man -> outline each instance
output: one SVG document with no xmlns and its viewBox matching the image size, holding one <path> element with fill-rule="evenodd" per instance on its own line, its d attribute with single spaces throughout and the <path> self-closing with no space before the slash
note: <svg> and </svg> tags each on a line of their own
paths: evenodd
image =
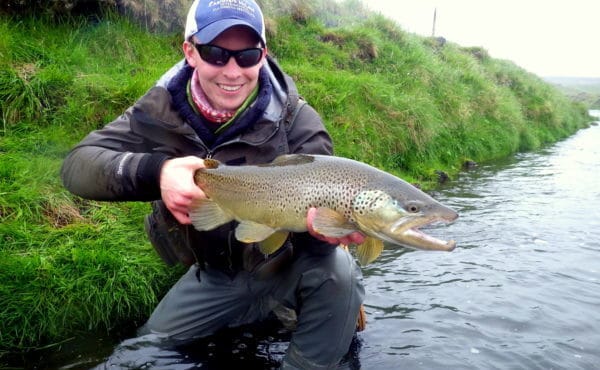
<svg viewBox="0 0 600 370">
<path fill-rule="evenodd" d="M 65 186 L 76 195 L 97 200 L 153 201 L 153 213 L 146 221 L 146 229 L 154 246 L 167 262 L 180 261 L 191 266 L 160 302 L 145 325 L 139 331 L 139 336 L 152 334 L 177 341 L 184 341 L 209 335 L 224 327 L 232 327 L 262 320 L 272 311 L 291 320 L 295 326 L 282 368 L 318 369 L 335 367 L 350 345 L 364 291 L 361 282 L 361 272 L 349 254 L 336 246 L 340 243 L 362 242 L 362 234 L 355 233 L 341 239 L 328 239 L 313 232 L 293 234 L 274 256 L 262 256 L 254 244 L 243 244 L 233 237 L 235 222 L 207 232 L 196 231 L 190 224 L 189 212 L 194 201 L 206 196 L 193 182 L 193 171 L 204 167 L 202 158 L 211 157 L 230 165 L 268 163 L 281 154 L 295 153 L 332 154 L 331 141 L 318 114 L 311 107 L 299 100 L 294 83 L 267 54 L 263 16 L 257 4 L 250 0 L 195 0 L 187 17 L 183 47 L 185 60 L 174 67 L 152 88 L 121 116 L 105 127 L 88 135 L 65 159 L 61 173 Z M 311 231 L 312 209 L 306 222 Z"/>
</svg>

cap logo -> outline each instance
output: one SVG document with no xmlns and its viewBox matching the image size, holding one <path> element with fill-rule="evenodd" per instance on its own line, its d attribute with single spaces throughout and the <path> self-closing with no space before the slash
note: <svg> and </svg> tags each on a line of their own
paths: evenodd
<svg viewBox="0 0 600 370">
<path fill-rule="evenodd" d="M 246 13 L 252 17 L 256 17 L 255 9 L 246 2 L 241 2 L 238 0 L 214 0 L 209 2 L 208 7 L 214 12 L 221 10 L 228 9 Z"/>
</svg>

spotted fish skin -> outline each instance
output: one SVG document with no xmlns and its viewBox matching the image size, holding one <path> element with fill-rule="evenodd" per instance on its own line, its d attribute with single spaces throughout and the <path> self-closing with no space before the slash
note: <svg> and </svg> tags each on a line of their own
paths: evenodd
<svg viewBox="0 0 600 370">
<path fill-rule="evenodd" d="M 236 237 L 243 242 L 260 242 L 279 232 L 306 232 L 306 212 L 311 206 L 318 209 L 313 226 L 320 234 L 336 237 L 359 231 L 373 238 L 413 248 L 449 250 L 454 249 L 455 243 L 438 241 L 417 231 L 417 227 L 438 220 L 452 222 L 458 215 L 412 185 L 399 178 L 361 162 L 341 157 L 316 155 L 293 154 L 279 157 L 271 163 L 263 165 L 228 166 L 211 159 L 205 159 L 205 168 L 197 170 L 194 177 L 196 183 L 206 195 L 207 199 L 199 201 L 195 210 L 190 213 L 193 225 L 200 230 L 208 230 L 235 219 L 241 223 L 236 230 Z M 375 252 L 368 252 L 368 259 L 372 259 Z M 383 245 L 376 245 L 377 250 Z"/>
</svg>

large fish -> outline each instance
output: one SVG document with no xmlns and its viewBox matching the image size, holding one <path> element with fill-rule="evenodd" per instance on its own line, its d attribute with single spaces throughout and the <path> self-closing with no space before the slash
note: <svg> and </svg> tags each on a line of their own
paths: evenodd
<svg viewBox="0 0 600 370">
<path fill-rule="evenodd" d="M 436 221 L 450 222 L 458 218 L 458 214 L 407 182 L 390 174 L 358 161 L 333 156 L 293 154 L 278 157 L 271 163 L 263 165 L 229 166 L 212 159 L 204 159 L 205 168 L 195 171 L 195 182 L 208 197 L 198 201 L 190 215 L 194 227 L 201 231 L 210 230 L 233 220 L 240 222 L 235 231 L 236 239 L 246 243 L 259 243 L 262 253 L 269 254 L 275 252 L 283 243 L 290 232 L 307 232 L 306 215 L 310 206 L 317 209 L 313 224 L 314 230 L 325 236 L 340 237 L 359 230 L 367 236 L 366 241 L 356 247 L 358 261 L 363 265 L 370 263 L 381 253 L 384 241 L 402 246 L 419 249 L 452 251 L 456 245 L 455 241 L 443 241 L 424 234 L 418 228 Z"/>
</svg>

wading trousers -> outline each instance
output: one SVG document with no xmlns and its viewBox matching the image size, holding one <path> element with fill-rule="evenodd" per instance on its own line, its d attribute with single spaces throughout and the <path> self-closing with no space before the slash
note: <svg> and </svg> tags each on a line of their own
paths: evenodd
<svg viewBox="0 0 600 370">
<path fill-rule="evenodd" d="M 292 263 L 268 279 L 257 279 L 250 272 L 242 271 L 232 278 L 220 271 L 208 267 L 202 270 L 196 265 L 192 266 L 169 291 L 159 304 L 147 322 L 139 331 L 139 335 L 154 334 L 178 340 L 186 340 L 211 335 L 221 328 L 238 326 L 264 319 L 272 310 L 294 312 L 298 317 L 284 360 L 283 368 L 316 369 L 335 368 L 342 357 L 348 350 L 355 331 L 359 308 L 364 296 L 361 271 L 349 253 L 336 247 L 333 252 L 324 256 L 315 256 L 298 250 Z"/>
</svg>

